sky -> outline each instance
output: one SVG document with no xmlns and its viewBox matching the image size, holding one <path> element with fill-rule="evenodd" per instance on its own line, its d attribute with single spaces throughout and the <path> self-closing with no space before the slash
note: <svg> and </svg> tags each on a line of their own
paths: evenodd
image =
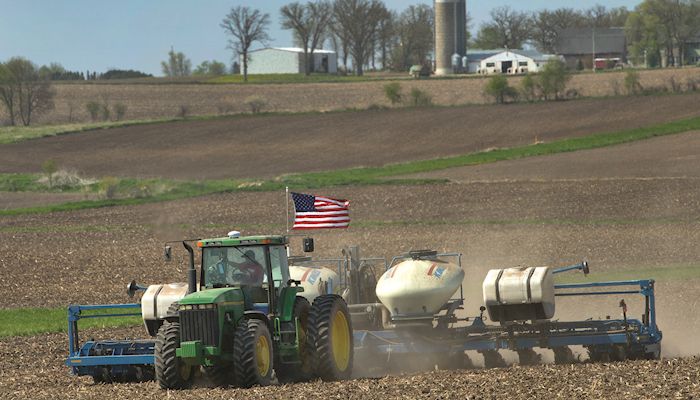
<svg viewBox="0 0 700 400">
<path fill-rule="evenodd" d="M 291 33 L 280 28 L 279 8 L 293 0 L 263 0 L 251 1 L 209 0 L 0 0 L 0 63 L 14 56 L 23 56 L 40 65 L 58 62 L 68 70 L 104 72 L 109 69 L 134 69 L 155 75 L 161 75 L 160 62 L 166 59 L 170 48 L 183 52 L 195 66 L 203 61 L 215 59 L 230 64 L 233 54 L 227 48 L 227 37 L 219 24 L 232 7 L 242 5 L 258 8 L 271 15 L 270 34 L 273 40 L 268 45 L 280 47 L 292 46 Z M 526 11 L 564 7 L 586 9 L 600 3 L 609 8 L 623 6 L 634 8 L 640 0 L 583 0 L 473 1 L 467 0 L 467 7 L 472 19 L 472 31 L 489 19 L 489 12 L 493 8 L 507 5 L 517 10 Z M 432 4 L 432 0 L 383 0 L 388 8 L 400 11 L 413 4 Z"/>
</svg>

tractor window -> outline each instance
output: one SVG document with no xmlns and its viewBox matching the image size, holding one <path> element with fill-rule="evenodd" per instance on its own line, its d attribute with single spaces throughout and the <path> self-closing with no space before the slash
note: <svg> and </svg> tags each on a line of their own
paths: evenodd
<svg viewBox="0 0 700 400">
<path fill-rule="evenodd" d="M 287 259 L 286 248 L 283 246 L 270 246 L 270 259 L 272 268 L 273 278 L 276 287 L 281 287 L 286 286 L 286 283 L 289 279 L 289 272 L 288 268 Z"/>
<path fill-rule="evenodd" d="M 242 285 L 261 286 L 265 277 L 265 267 L 264 246 L 246 246 L 244 247 L 233 247 L 205 248 L 203 251 L 203 267 L 205 270 L 205 276 L 204 283 L 205 287 L 218 287 Z"/>
</svg>

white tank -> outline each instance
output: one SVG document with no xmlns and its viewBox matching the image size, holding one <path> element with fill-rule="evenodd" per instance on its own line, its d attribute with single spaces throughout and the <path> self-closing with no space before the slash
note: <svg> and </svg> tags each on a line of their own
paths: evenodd
<svg viewBox="0 0 700 400">
<path fill-rule="evenodd" d="M 290 266 L 289 269 L 291 279 L 301 281 L 301 285 L 305 290 L 300 294 L 311 303 L 317 297 L 322 294 L 333 294 L 338 288 L 340 282 L 338 274 L 335 271 L 328 268 L 320 267 Z"/>
<path fill-rule="evenodd" d="M 150 285 L 144 293 L 141 299 L 141 307 L 142 317 L 149 333 L 153 333 L 154 325 L 156 330 L 158 325 L 153 322 L 164 319 L 167 314 L 169 307 L 175 302 L 180 300 L 186 296 L 188 288 L 187 283 L 173 283 L 171 284 L 164 284 Z"/>
<path fill-rule="evenodd" d="M 456 265 L 438 260 L 408 260 L 400 263 L 385 272 L 377 283 L 376 292 L 378 298 L 389 310 L 393 318 L 429 318 L 438 313 L 441 307 L 447 303 L 461 285 L 465 274 L 463 269 Z"/>
<path fill-rule="evenodd" d="M 484 302 L 492 321 L 502 322 L 551 319 L 554 315 L 555 309 L 555 297 L 553 273 L 549 267 L 531 267 L 527 268 L 514 268 L 489 271 L 483 283 L 483 292 Z"/>
</svg>

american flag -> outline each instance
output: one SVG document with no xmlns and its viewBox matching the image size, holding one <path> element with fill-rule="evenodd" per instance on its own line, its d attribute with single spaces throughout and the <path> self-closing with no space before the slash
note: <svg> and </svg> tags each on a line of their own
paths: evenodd
<svg viewBox="0 0 700 400">
<path fill-rule="evenodd" d="M 349 211 L 349 201 L 305 194 L 292 193 L 292 197 L 295 205 L 295 216 L 293 230 L 314 229 L 348 228 L 350 222 Z"/>
</svg>

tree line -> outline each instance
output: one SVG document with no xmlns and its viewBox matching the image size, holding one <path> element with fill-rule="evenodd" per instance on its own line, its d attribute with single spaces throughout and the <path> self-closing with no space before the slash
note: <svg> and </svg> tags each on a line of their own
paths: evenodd
<svg viewBox="0 0 700 400">
<path fill-rule="evenodd" d="M 296 45 L 303 49 L 306 62 L 305 73 L 311 73 L 311 55 L 316 49 L 328 47 L 336 51 L 346 72 L 351 61 L 355 74 L 362 75 L 366 67 L 376 69 L 379 63 L 383 69 L 406 71 L 411 65 L 423 63 L 434 49 L 434 9 L 428 5 L 412 5 L 400 12 L 389 10 L 381 0 L 317 0 L 304 3 L 294 1 L 280 8 L 280 26 L 291 31 Z M 466 31 L 470 47 L 483 49 L 506 48 L 518 49 L 527 44 L 533 46 L 543 53 L 555 53 L 559 34 L 565 28 L 600 28 L 625 27 L 631 54 L 634 58 L 646 53 L 648 65 L 655 66 L 662 57 L 662 52 L 668 56 L 670 65 L 683 65 L 686 42 L 700 34 L 700 0 L 645 0 L 631 11 L 625 7 L 609 8 L 599 5 L 583 10 L 568 8 L 530 12 L 517 11 L 508 6 L 495 8 L 490 12 L 490 20 L 482 23 L 473 39 Z M 230 37 L 229 47 L 242 61 L 242 73 L 247 79 L 247 64 L 250 59 L 250 49 L 255 43 L 266 45 L 271 39 L 267 32 L 271 23 L 270 14 L 245 6 L 231 8 L 220 25 Z"/>
</svg>

